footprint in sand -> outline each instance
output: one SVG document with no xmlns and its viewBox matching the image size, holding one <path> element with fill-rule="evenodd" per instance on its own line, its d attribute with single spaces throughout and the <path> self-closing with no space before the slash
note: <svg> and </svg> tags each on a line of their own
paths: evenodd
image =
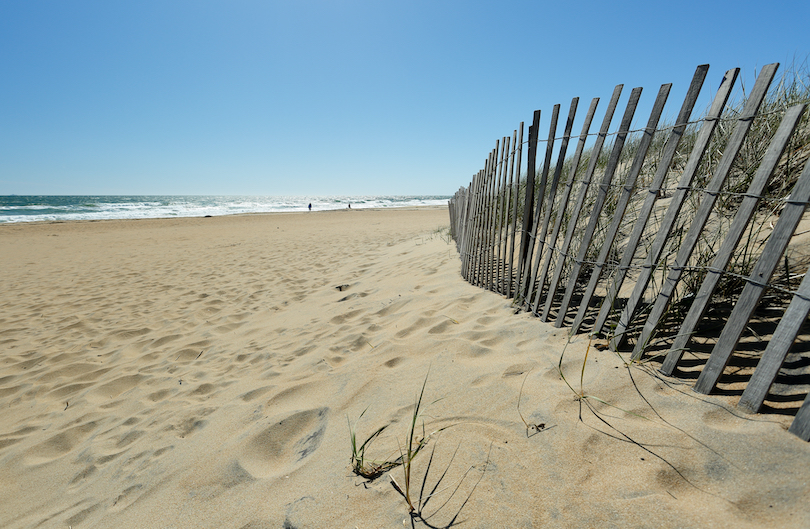
<svg viewBox="0 0 810 529">
<path fill-rule="evenodd" d="M 115 332 L 111 335 L 113 338 L 125 341 L 130 340 L 133 338 L 147 334 L 153 331 L 149 328 L 142 328 L 140 329 L 123 330 Z"/>
<path fill-rule="evenodd" d="M 29 465 L 36 465 L 46 463 L 62 457 L 70 452 L 96 429 L 97 425 L 95 422 L 90 422 L 73 427 L 59 433 L 27 450 L 24 456 L 24 462 Z"/>
<path fill-rule="evenodd" d="M 65 522 L 70 528 L 79 524 L 89 517 L 92 513 L 99 509 L 102 505 L 100 503 L 96 503 L 87 508 L 83 509 L 66 520 Z"/>
<path fill-rule="evenodd" d="M 143 486 L 142 484 L 135 484 L 123 490 L 118 496 L 109 509 L 112 512 L 117 512 L 127 507 L 136 501 L 139 496 Z"/>
<path fill-rule="evenodd" d="M 405 361 L 405 357 L 395 357 L 388 360 L 383 364 L 384 366 L 389 368 L 393 368 Z"/>
<path fill-rule="evenodd" d="M 54 397 L 60 400 L 70 397 L 79 392 L 93 385 L 92 381 L 87 383 L 70 384 L 62 386 L 57 387 L 48 393 L 48 396 Z"/>
<path fill-rule="evenodd" d="M 14 394 L 23 389 L 26 389 L 32 386 L 29 384 L 22 384 L 3 388 L 0 388 L 0 398 L 10 396 Z"/>
<path fill-rule="evenodd" d="M 131 389 L 139 385 L 144 379 L 149 378 L 141 375 L 128 375 L 120 377 L 97 388 L 90 391 L 87 395 L 88 400 L 92 402 L 104 402 L 114 398 Z"/>
<path fill-rule="evenodd" d="M 337 324 L 341 324 L 345 322 L 354 318 L 363 312 L 362 308 L 356 310 L 350 311 L 340 315 L 333 317 L 330 321 L 330 323 Z"/>
<path fill-rule="evenodd" d="M 431 328 L 428 332 L 430 334 L 442 334 L 446 332 L 454 323 L 448 320 L 440 323 Z"/>
<path fill-rule="evenodd" d="M 172 341 L 182 338 L 182 335 L 173 334 L 173 335 L 164 336 L 156 340 L 150 344 L 150 347 L 157 348 L 155 347 L 160 347 Z"/>
<path fill-rule="evenodd" d="M 328 421 L 329 408 L 318 408 L 282 415 L 276 417 L 258 433 L 252 436 L 240 451 L 238 462 L 252 477 L 267 478 L 289 473 L 296 468 L 320 446 Z"/>
<path fill-rule="evenodd" d="M 214 328 L 214 332 L 221 334 L 225 334 L 234 331 L 240 327 L 244 325 L 245 322 L 236 322 L 222 325 Z"/>
<path fill-rule="evenodd" d="M 152 402 L 158 402 L 165 399 L 171 395 L 177 393 L 176 389 L 163 389 L 156 391 L 147 395 L 147 399 Z"/>
<path fill-rule="evenodd" d="M 245 402 L 249 402 L 263 395 L 274 388 L 276 386 L 266 386 L 246 392 L 238 397 Z"/>
<path fill-rule="evenodd" d="M 502 377 L 504 378 L 522 375 L 533 369 L 536 365 L 536 363 L 522 363 L 518 364 L 514 364 L 510 366 L 503 372 Z"/>
<path fill-rule="evenodd" d="M 177 353 L 173 353 L 175 362 L 188 362 L 193 361 L 199 358 L 205 350 L 197 349 L 193 349 L 187 348 L 183 349 Z"/>
</svg>

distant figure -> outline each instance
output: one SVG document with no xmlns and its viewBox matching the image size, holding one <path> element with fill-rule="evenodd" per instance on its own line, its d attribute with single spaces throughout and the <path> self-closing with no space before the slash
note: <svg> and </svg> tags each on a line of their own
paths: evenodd
<svg viewBox="0 0 810 529">
<path fill-rule="evenodd" d="M 349 202 L 348 207 L 348 209 L 351 209 L 351 205 Z"/>
<path fill-rule="evenodd" d="M 311 213 L 312 208 L 312 204 L 310 203 L 309 202 L 308 208 Z"/>
</svg>

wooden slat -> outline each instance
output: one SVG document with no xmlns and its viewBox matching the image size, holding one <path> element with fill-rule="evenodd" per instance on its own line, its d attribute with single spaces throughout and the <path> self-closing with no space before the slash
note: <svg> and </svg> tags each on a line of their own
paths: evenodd
<svg viewBox="0 0 810 529">
<path fill-rule="evenodd" d="M 697 171 L 710 139 L 714 132 L 733 85 L 739 72 L 738 67 L 726 73 L 710 109 L 704 120 L 682 174 L 678 187 L 673 194 L 661 225 L 654 239 L 649 252 L 645 259 L 627 305 L 624 307 L 610 343 L 610 348 L 615 351 L 625 338 L 624 334 L 631 318 L 642 298 L 669 236 L 687 196 L 692 181 Z M 614 281 L 614 296 L 618 293 L 623 276 L 618 273 Z M 609 311 L 615 298 L 610 296 L 603 302 L 603 307 L 610 301 Z"/>
<path fill-rule="evenodd" d="M 482 288 L 486 288 L 486 273 L 489 260 L 488 236 L 491 186 L 492 179 L 491 177 L 495 163 L 496 151 L 491 151 L 484 177 L 485 181 L 484 188 L 482 195 L 483 200 L 482 219 L 481 241 L 480 245 L 481 253 L 481 257 L 479 265 L 479 281 L 478 285 Z"/>
<path fill-rule="evenodd" d="M 496 272 L 496 292 L 505 293 L 505 275 L 504 264 L 506 261 L 506 249 L 504 248 L 506 239 L 504 232 L 505 218 L 508 202 L 507 181 L 508 163 L 510 156 L 510 139 L 508 136 L 503 138 L 504 147 L 503 148 L 504 155 L 502 159 L 501 180 L 499 184 L 497 233 L 498 233 L 497 247 L 498 249 L 498 266 Z M 508 229 L 506 234 L 508 237 Z"/>
<path fill-rule="evenodd" d="M 679 328 L 676 338 L 666 357 L 661 369 L 664 374 L 671 375 L 679 362 L 693 332 L 708 307 L 711 297 L 747 227 L 763 192 L 787 145 L 805 109 L 805 105 L 797 105 L 788 109 L 761 162 L 745 196 L 730 226 L 729 231 L 708 268 L 708 272 L 687 314 Z"/>
<path fill-rule="evenodd" d="M 460 258 L 461 264 L 461 274 L 463 278 L 465 275 L 465 261 L 464 248 L 463 246 L 465 238 L 464 230 L 466 225 L 466 218 L 467 212 L 466 207 L 469 196 L 462 187 L 457 194 L 458 199 L 463 201 L 463 207 L 464 207 L 462 215 L 457 219 L 459 224 L 458 224 L 456 232 L 454 234 L 454 238 Z"/>
<path fill-rule="evenodd" d="M 479 192 L 479 207 L 477 215 L 477 220 L 474 238 L 476 247 L 473 255 L 474 259 L 472 285 L 481 286 L 481 265 L 483 258 L 483 240 L 485 213 L 486 197 L 486 186 L 488 181 L 487 177 L 491 163 L 492 154 L 491 152 L 486 161 L 481 177 Z"/>
<path fill-rule="evenodd" d="M 482 217 L 482 210 L 484 198 L 483 193 L 488 160 L 484 163 L 484 168 L 478 173 L 478 180 L 475 192 L 475 204 L 472 229 L 471 230 L 471 262 L 468 282 L 476 286 L 478 282 L 477 275 L 478 264 L 480 259 L 480 253 L 481 237 L 480 233 Z"/>
<path fill-rule="evenodd" d="M 538 313 L 538 308 L 549 267 L 556 251 L 556 244 L 575 180 L 581 157 L 598 103 L 600 98 L 594 98 L 587 112 L 571 164 L 567 181 L 558 205 L 554 227 L 546 249 L 546 256 L 543 267 L 537 283 L 537 287 L 531 309 L 534 314 Z"/>
<path fill-rule="evenodd" d="M 489 245 L 491 249 L 491 263 L 488 273 L 488 289 L 497 292 L 497 270 L 500 265 L 500 249 L 497 243 L 499 226 L 500 182 L 503 173 L 505 149 L 505 137 L 499 143 L 499 150 L 493 175 L 492 188 L 491 221 Z"/>
<path fill-rule="evenodd" d="M 699 65 L 696 70 L 674 126 L 671 131 L 666 143 L 653 180 L 646 192 L 644 200 L 625 248 L 608 290 L 607 295 L 603 301 L 595 323 L 590 332 L 595 335 L 601 333 L 635 254 L 650 216 L 685 130 L 710 65 Z M 728 71 L 725 78 L 729 77 Z"/>
<path fill-rule="evenodd" d="M 533 292 L 534 286 L 531 276 L 531 266 L 533 261 L 532 257 L 535 252 L 542 253 L 543 247 L 543 240 L 538 240 L 537 235 L 541 212 L 544 208 L 544 204 L 546 209 L 553 207 L 553 203 L 547 206 L 546 189 L 558 119 L 559 115 L 560 105 L 558 104 L 553 107 L 551 123 L 550 124 L 542 172 L 537 194 L 538 198 L 534 214 L 535 216 L 532 223 L 532 233 L 530 239 L 530 248 L 527 254 L 527 258 L 524 263 L 523 277 L 527 278 L 525 293 L 526 298 L 530 298 Z"/>
<path fill-rule="evenodd" d="M 744 107 L 713 176 L 703 193 L 695 216 L 687 232 L 678 249 L 673 265 L 669 267 L 669 271 L 633 350 L 632 359 L 639 359 L 668 306 L 677 285 L 716 203 L 717 197 L 731 170 L 733 164 L 765 96 L 778 67 L 777 62 L 763 68 Z"/>
<path fill-rule="evenodd" d="M 508 255 L 509 256 L 508 275 L 508 281 L 511 291 L 506 295 L 511 298 L 514 294 L 514 265 L 515 244 L 519 201 L 519 177 L 520 173 L 524 123 L 521 122 L 519 128 L 519 135 L 515 141 L 516 153 L 513 159 L 510 170 L 510 182 L 512 182 L 512 176 L 516 173 L 517 177 L 512 185 L 512 214 L 511 233 Z"/>
<path fill-rule="evenodd" d="M 805 441 L 810 441 L 810 395 L 809 393 L 794 419 L 788 431 Z"/>
<path fill-rule="evenodd" d="M 614 141 L 610 156 L 597 192 L 596 201 L 591 211 L 588 223 L 572 266 L 572 270 L 555 322 L 555 327 L 561 327 L 565 319 L 568 308 L 581 271 L 582 265 L 589 248 L 610 189 L 610 185 L 619 163 L 620 158 L 643 88 L 637 87 L 632 89 L 618 132 Z"/>
<path fill-rule="evenodd" d="M 467 255 L 466 243 L 469 226 L 470 210 L 472 201 L 471 198 L 472 192 L 471 194 L 474 178 L 470 183 L 469 187 L 463 190 L 464 194 L 463 201 L 463 212 L 460 221 L 460 230 L 458 234 L 459 242 L 459 249 L 462 259 L 462 275 L 466 278 Z"/>
<path fill-rule="evenodd" d="M 593 175 L 617 105 L 623 86 L 620 84 L 615 87 L 595 143 L 592 149 L 589 165 L 581 183 L 578 198 L 567 224 L 566 236 L 560 249 L 543 311 L 540 317 L 542 321 L 547 321 L 548 316 L 552 302 L 560 281 L 563 268 L 578 221 Z"/>
<path fill-rule="evenodd" d="M 487 229 L 485 235 L 485 245 L 487 252 L 487 256 L 486 265 L 484 273 L 484 288 L 488 290 L 492 290 L 492 274 L 494 266 L 494 252 L 495 248 L 493 243 L 496 199 L 495 195 L 497 182 L 497 176 L 500 165 L 498 161 L 500 150 L 500 140 L 496 140 L 496 146 L 494 151 L 493 160 L 489 177 L 487 219 Z"/>
<path fill-rule="evenodd" d="M 510 225 L 512 197 L 512 189 L 514 177 L 514 167 L 515 141 L 516 131 L 514 131 L 510 143 L 510 150 L 507 159 L 507 176 L 504 180 L 504 253 L 503 270 L 504 294 L 508 299 L 511 295 L 511 256 L 509 253 L 510 240 L 511 234 L 510 229 Z"/>
<path fill-rule="evenodd" d="M 471 256 L 471 252 L 470 248 L 472 244 L 472 227 L 475 218 L 476 192 L 480 172 L 473 176 L 468 192 L 468 208 L 462 242 L 462 274 L 466 281 L 470 281 Z"/>
<path fill-rule="evenodd" d="M 483 210 L 485 199 L 484 191 L 486 183 L 486 176 L 489 163 L 489 158 L 485 162 L 484 167 L 479 174 L 479 180 L 476 192 L 476 208 L 472 235 L 473 245 L 471 249 L 472 253 L 472 259 L 470 275 L 470 283 L 474 285 L 479 285 L 479 268 L 481 257 Z"/>
<path fill-rule="evenodd" d="M 489 175 L 491 170 L 493 154 L 490 151 L 482 176 L 482 183 L 480 199 L 481 201 L 481 208 L 478 215 L 479 219 L 478 233 L 476 237 L 477 241 L 478 250 L 476 255 L 477 259 L 475 274 L 476 281 L 475 286 L 483 286 L 483 277 L 484 263 L 486 259 L 485 237 L 486 231 L 487 219 L 486 215 L 488 203 L 488 195 Z"/>
<path fill-rule="evenodd" d="M 456 244 L 457 251 L 461 254 L 459 243 L 459 231 L 460 227 L 458 223 L 460 222 L 460 214 L 462 210 L 463 189 L 461 189 L 455 193 L 448 205 L 449 207 L 451 219 L 450 231 L 450 235 Z"/>
<path fill-rule="evenodd" d="M 790 195 L 769 238 L 764 247 L 761 255 L 748 278 L 747 283 L 738 299 L 708 360 L 695 385 L 695 390 L 706 395 L 713 389 L 727 364 L 751 315 L 755 309 L 776 267 L 810 200 L 810 162 L 808 162 Z"/>
<path fill-rule="evenodd" d="M 523 295 L 526 283 L 522 273 L 530 242 L 531 223 L 533 218 L 532 213 L 534 200 L 536 169 L 536 155 L 539 132 L 540 110 L 535 110 L 533 116 L 533 122 L 529 129 L 529 134 L 527 160 L 527 172 L 523 213 L 523 218 L 518 268 L 519 282 L 519 291 L 521 296 Z"/>
<path fill-rule="evenodd" d="M 673 84 L 664 84 L 660 88 L 643 135 L 639 143 L 638 148 L 617 204 L 612 221 L 607 230 L 603 244 L 577 312 L 571 327 L 571 335 L 578 332 L 601 276 L 630 200 L 634 194 L 636 181 L 642 169 L 647 153 L 652 141 L 671 88 Z"/>
<path fill-rule="evenodd" d="M 744 392 L 737 406 L 743 410 L 752 413 L 758 413 L 786 357 L 798 334 L 800 328 L 810 313 L 810 270 L 808 270 L 790 304 L 786 310 L 759 361 L 755 371 Z"/>
<path fill-rule="evenodd" d="M 579 98 L 575 96 L 572 100 L 558 155 L 555 171 L 549 191 L 542 225 L 538 234 L 538 239 L 543 244 L 540 249 L 535 254 L 529 282 L 532 288 L 532 292 L 527 295 L 526 299 L 532 299 L 534 295 L 533 289 L 535 288 L 540 263 L 542 259 L 545 241 L 548 234 L 548 229 L 552 212 L 554 209 L 555 199 L 560 178 L 564 164 L 568 145 L 569 144 Z M 542 285 L 536 288 L 542 289 Z"/>
<path fill-rule="evenodd" d="M 490 217 L 492 175 L 495 169 L 497 154 L 497 144 L 496 149 L 491 152 L 485 175 L 485 183 L 483 195 L 482 223 L 481 240 L 481 258 L 479 268 L 479 281 L 478 285 L 482 288 L 487 288 L 487 271 L 490 260 L 490 249 L 488 245 L 488 240 Z"/>
</svg>

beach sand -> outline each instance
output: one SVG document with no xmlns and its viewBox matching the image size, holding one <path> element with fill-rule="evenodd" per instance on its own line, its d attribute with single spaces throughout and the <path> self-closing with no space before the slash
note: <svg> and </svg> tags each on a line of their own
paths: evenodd
<svg viewBox="0 0 810 529">
<path fill-rule="evenodd" d="M 810 527 L 810 446 L 787 432 L 792 416 L 743 414 L 733 407 L 738 397 L 697 395 L 685 381 L 657 377 L 645 365 L 628 369 L 618 355 L 591 347 L 583 368 L 588 339 L 579 335 L 568 346 L 566 332 L 511 307 L 509 300 L 463 281 L 456 247 L 436 228 L 449 226 L 446 208 L 363 210 L 185 219 L 0 225 L 0 526 L 5 528 L 166 527 L 298 528 L 467 527 Z M 425 520 L 413 517 L 388 475 L 404 486 L 402 466 L 370 482 L 350 472 L 350 421 L 360 441 L 387 425 L 367 451 L 370 458 L 395 459 L 405 444 L 415 400 L 425 382 L 418 432 L 433 433 L 412 465 L 411 496 Z M 520 416 L 544 428 L 527 430 Z M 559 376 L 560 364 L 571 389 Z"/>
</svg>

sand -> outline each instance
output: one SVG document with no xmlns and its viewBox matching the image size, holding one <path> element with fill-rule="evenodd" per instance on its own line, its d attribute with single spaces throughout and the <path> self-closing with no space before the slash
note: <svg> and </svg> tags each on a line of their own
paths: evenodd
<svg viewBox="0 0 810 529">
<path fill-rule="evenodd" d="M 787 432 L 790 415 L 746 415 L 733 408 L 737 397 L 697 395 L 683 381 L 656 377 L 648 366 L 627 367 L 618 355 L 591 347 L 583 372 L 587 338 L 578 337 L 566 347 L 566 332 L 513 309 L 502 296 L 473 287 L 460 279 L 457 249 L 436 229 L 449 224 L 446 208 L 364 210 L 186 219 L 0 225 L 0 527 L 46 527 L 175 527 L 292 528 L 471 527 L 810 527 L 810 446 Z M 411 495 L 422 516 L 413 517 L 389 476 L 404 484 L 402 466 L 370 482 L 350 472 L 350 420 L 360 441 L 382 426 L 388 426 L 368 450 L 368 457 L 395 459 L 405 440 L 416 397 L 426 380 L 418 434 L 436 432 L 413 462 Z M 541 430 L 527 430 L 517 409 L 524 417 Z M 563 371 L 573 390 L 558 375 L 561 354 Z"/>
</svg>

